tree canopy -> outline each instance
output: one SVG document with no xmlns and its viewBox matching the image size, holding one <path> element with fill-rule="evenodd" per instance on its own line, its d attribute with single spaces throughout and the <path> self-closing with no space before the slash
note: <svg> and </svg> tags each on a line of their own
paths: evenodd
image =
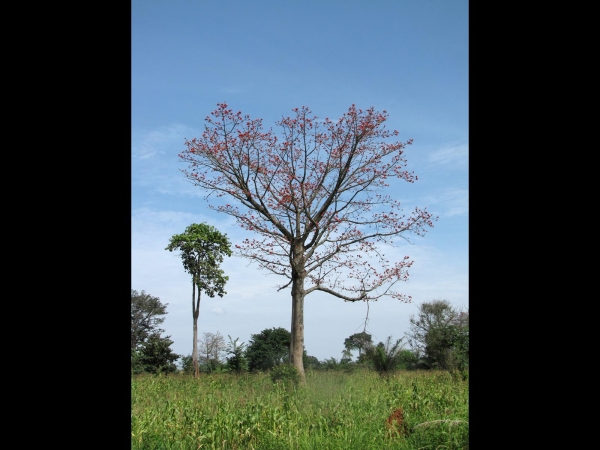
<svg viewBox="0 0 600 450">
<path fill-rule="evenodd" d="M 230 243 L 226 234 L 222 234 L 213 226 L 202 223 L 189 225 L 183 233 L 172 236 L 166 250 L 173 251 L 179 250 L 184 268 L 193 277 L 193 281 L 200 291 L 212 298 L 217 295 L 221 298 L 225 293 L 224 287 L 228 278 L 219 266 L 223 261 L 223 256 L 231 256 Z"/>
<path fill-rule="evenodd" d="M 291 336 L 289 331 L 281 327 L 275 328 L 266 329 L 257 334 L 252 334 L 246 349 L 246 357 L 248 361 L 248 367 L 250 371 L 263 370 L 267 370 L 289 359 L 290 344 Z"/>
<path fill-rule="evenodd" d="M 160 298 L 147 294 L 143 289 L 141 292 L 131 289 L 131 347 L 132 351 L 138 348 L 141 344 L 145 342 L 151 334 L 164 332 L 158 327 L 165 321 L 166 310 L 167 304 L 161 303 Z"/>
<path fill-rule="evenodd" d="M 372 345 L 372 335 L 366 332 L 362 332 L 360 333 L 356 333 L 352 335 L 345 339 L 344 344 L 345 349 L 349 351 L 357 349 L 359 352 L 359 357 L 366 348 Z"/>
<path fill-rule="evenodd" d="M 423 355 L 422 359 L 428 368 L 454 370 L 454 369 L 463 370 L 468 367 L 469 343 L 469 316 L 468 311 L 462 311 L 454 307 L 446 300 L 434 300 L 430 302 L 425 302 L 420 305 L 418 314 L 410 317 L 410 330 L 407 334 L 408 341 L 413 349 Z"/>
<path fill-rule="evenodd" d="M 171 373 L 177 370 L 175 362 L 181 355 L 174 353 L 170 347 L 173 343 L 169 336 L 162 337 L 157 334 L 152 334 L 143 344 L 140 352 L 138 358 L 143 371 L 151 373 Z"/>
</svg>

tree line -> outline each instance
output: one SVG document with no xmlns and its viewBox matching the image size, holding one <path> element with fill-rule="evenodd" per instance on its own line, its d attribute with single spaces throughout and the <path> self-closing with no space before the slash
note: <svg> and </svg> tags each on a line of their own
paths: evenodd
<svg viewBox="0 0 600 450">
<path fill-rule="evenodd" d="M 365 331 L 353 334 L 345 339 L 341 358 L 330 357 L 321 361 L 310 355 L 303 348 L 303 365 L 309 370 L 340 370 L 349 371 L 362 367 L 384 374 L 394 370 L 439 369 L 466 374 L 468 370 L 469 352 L 469 313 L 453 306 L 446 300 L 434 300 L 419 305 L 417 314 L 410 317 L 410 330 L 401 338 L 395 340 L 390 336 L 382 342 L 374 343 L 371 334 Z M 198 369 L 200 373 L 229 372 L 235 373 L 267 371 L 290 362 L 291 332 L 281 327 L 273 327 L 251 335 L 248 343 L 239 342 L 239 338 L 234 339 L 228 334 L 228 341 L 219 333 L 203 332 L 196 345 Z M 196 374 L 193 354 L 185 356 L 176 354 L 170 348 L 173 342 L 169 336 L 161 336 L 163 330 L 158 327 L 163 323 L 167 304 L 162 304 L 159 298 L 132 290 L 132 322 L 131 329 L 132 351 L 132 373 L 172 373 L 180 371 L 184 373 Z M 174 363 L 180 359 L 180 368 Z"/>
</svg>

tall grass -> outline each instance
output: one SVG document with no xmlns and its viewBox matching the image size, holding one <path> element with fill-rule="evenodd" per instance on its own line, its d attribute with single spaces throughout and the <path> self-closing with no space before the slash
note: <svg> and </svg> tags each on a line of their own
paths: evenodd
<svg viewBox="0 0 600 450">
<path fill-rule="evenodd" d="M 132 377 L 131 404 L 131 449 L 287 449 L 338 449 L 342 450 L 397 449 L 468 449 L 468 382 L 444 372 L 398 372 L 383 378 L 372 372 L 358 370 L 351 374 L 336 372 L 307 372 L 307 385 L 296 388 L 280 383 L 273 383 L 267 374 L 218 374 L 202 376 L 198 379 L 181 375 Z M 401 407 L 404 426 L 386 426 L 387 417 Z"/>
</svg>

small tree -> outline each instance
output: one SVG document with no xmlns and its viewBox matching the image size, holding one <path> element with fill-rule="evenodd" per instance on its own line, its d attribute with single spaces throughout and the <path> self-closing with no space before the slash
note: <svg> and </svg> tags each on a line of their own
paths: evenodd
<svg viewBox="0 0 600 450">
<path fill-rule="evenodd" d="M 401 344 L 402 338 L 392 342 L 392 338 L 390 335 L 384 344 L 383 342 L 379 342 L 376 346 L 367 347 L 365 352 L 366 357 L 380 375 L 384 375 L 397 368 L 400 361 L 401 353 L 403 347 Z"/>
<path fill-rule="evenodd" d="M 321 368 L 321 364 L 317 357 L 309 355 L 308 356 L 305 351 L 303 360 L 304 359 L 303 363 L 305 368 L 309 368 L 312 369 L 317 370 Z"/>
<path fill-rule="evenodd" d="M 372 338 L 371 334 L 364 332 L 356 333 L 345 339 L 344 344 L 345 349 L 349 352 L 352 350 L 358 349 L 359 353 L 359 361 L 363 351 L 368 347 L 372 345 Z"/>
<path fill-rule="evenodd" d="M 427 368 L 449 370 L 464 370 L 468 365 L 469 314 L 452 307 L 448 300 L 434 300 L 419 305 L 419 313 L 410 317 L 410 331 L 406 334 L 409 343 L 414 350 L 423 354 L 423 360 Z"/>
<path fill-rule="evenodd" d="M 398 357 L 398 363 L 397 368 L 402 369 L 409 370 L 413 370 L 418 368 L 419 358 L 418 354 L 408 349 L 404 349 L 399 352 Z"/>
<path fill-rule="evenodd" d="M 248 366 L 250 371 L 267 370 L 277 365 L 289 360 L 290 342 L 291 336 L 289 331 L 283 328 L 279 327 L 278 328 L 266 329 L 258 334 L 252 334 L 246 352 L 246 356 L 248 360 Z"/>
<path fill-rule="evenodd" d="M 468 370 L 469 366 L 469 321 L 468 319 L 469 315 L 468 311 L 459 313 L 459 315 L 455 329 L 454 349 L 456 366 L 460 372 L 464 372 Z"/>
<path fill-rule="evenodd" d="M 146 293 L 143 289 L 140 294 L 135 290 L 131 289 L 131 350 L 135 351 L 151 334 L 164 332 L 158 326 L 164 322 L 167 313 L 166 308 L 168 304 L 161 303 L 160 299 Z"/>
<path fill-rule="evenodd" d="M 202 223 L 189 225 L 183 234 L 174 235 L 165 249 L 171 251 L 179 250 L 185 270 L 192 275 L 193 294 L 192 299 L 193 325 L 193 350 L 192 354 L 195 371 L 194 376 L 199 377 L 198 354 L 198 334 L 197 325 L 202 290 L 211 298 L 217 295 L 222 298 L 225 293 L 224 287 L 228 278 L 218 266 L 223 262 L 223 256 L 231 256 L 230 243 L 226 235 L 222 234 L 213 227 Z M 199 289 L 196 296 L 196 287 Z"/>
<path fill-rule="evenodd" d="M 212 372 L 222 363 L 221 358 L 223 353 L 227 348 L 224 338 L 217 330 L 217 333 L 213 333 L 207 332 L 203 333 L 203 338 L 199 340 L 199 346 L 198 350 L 199 354 L 199 359 L 203 360 L 203 365 L 206 369 L 207 372 Z"/>
<path fill-rule="evenodd" d="M 270 376 L 273 383 L 281 382 L 284 387 L 289 388 L 294 387 L 298 385 L 300 381 L 300 376 L 296 368 L 288 362 L 275 366 L 271 371 Z"/>
<path fill-rule="evenodd" d="M 141 346 L 140 349 L 136 349 L 131 351 L 131 371 L 132 375 L 135 374 L 139 374 L 143 372 L 145 368 L 142 359 Z"/>
<path fill-rule="evenodd" d="M 254 233 L 256 238 L 248 238 L 238 247 L 241 255 L 257 263 L 260 267 L 285 278 L 277 289 L 290 289 L 292 303 L 291 320 L 290 359 L 304 383 L 303 353 L 304 345 L 304 301 L 306 296 L 317 291 L 325 292 L 345 301 L 366 301 L 388 296 L 409 303 L 411 299 L 395 290 L 394 285 L 408 279 L 408 269 L 412 264 L 409 255 L 392 262 L 382 251 L 382 245 L 394 245 L 397 237 L 412 233 L 422 236 L 435 219 L 425 209 L 415 208 L 406 216 L 399 201 L 381 193 L 393 178 L 412 183 L 418 179 L 413 172 L 406 170 L 404 148 L 413 142 L 387 142 L 400 133 L 384 129 L 388 114 L 371 108 L 363 110 L 352 105 L 340 119 L 319 121 L 307 107 L 293 109 L 294 115 L 275 123 L 282 130 L 279 138 L 270 130 L 264 132 L 261 119 L 251 119 L 221 103 L 208 118 L 203 136 L 185 142 L 187 148 L 179 156 L 182 161 L 189 163 L 189 171 L 183 171 L 187 178 L 206 192 L 206 199 L 227 196 L 229 201 L 208 206 L 234 217 L 241 227 Z"/>
<path fill-rule="evenodd" d="M 194 374 L 194 368 L 193 357 L 190 353 L 190 355 L 184 356 L 183 355 L 181 359 L 182 371 L 187 374 Z"/>
<path fill-rule="evenodd" d="M 142 344 L 140 361 L 143 366 L 145 372 L 154 373 L 169 373 L 178 371 L 175 362 L 181 356 L 174 353 L 170 347 L 173 343 L 169 336 L 161 337 L 157 334 L 153 334 Z"/>
<path fill-rule="evenodd" d="M 238 344 L 239 337 L 234 342 L 229 334 L 228 336 L 230 341 L 227 351 L 231 356 L 227 357 L 226 360 L 227 367 L 234 373 L 240 373 L 248 370 L 248 363 L 245 354 L 245 343 Z"/>
</svg>

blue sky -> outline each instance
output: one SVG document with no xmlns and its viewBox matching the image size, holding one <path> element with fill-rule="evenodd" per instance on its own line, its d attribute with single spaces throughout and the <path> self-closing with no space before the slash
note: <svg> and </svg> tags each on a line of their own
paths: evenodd
<svg viewBox="0 0 600 450">
<path fill-rule="evenodd" d="M 230 217 L 209 210 L 202 191 L 186 181 L 177 155 L 185 149 L 184 141 L 202 135 L 205 117 L 222 101 L 254 118 L 263 118 L 264 127 L 276 130 L 275 121 L 292 114 L 292 108 L 307 106 L 320 118 L 338 119 L 353 103 L 363 110 L 371 106 L 390 113 L 386 128 L 399 130 L 399 140 L 415 139 L 405 152 L 409 167 L 420 179 L 413 184 L 403 182 L 392 185 L 387 192 L 404 203 L 407 213 L 414 206 L 425 207 L 440 218 L 424 237 L 410 237 L 412 244 L 401 244 L 392 254 L 399 259 L 408 254 L 414 262 L 409 281 L 400 285 L 398 291 L 413 297 L 412 305 L 389 299 L 370 302 L 367 328 L 375 342 L 402 337 L 409 328 L 409 318 L 421 303 L 443 298 L 458 307 L 468 307 L 469 132 L 468 127 L 468 2 L 464 0 L 443 1 L 355 0 L 285 1 L 199 1 L 133 0 L 131 32 L 131 208 L 131 288 L 159 297 L 168 306 L 164 329 L 174 342 L 172 349 L 182 355 L 192 354 L 192 284 L 177 255 L 164 250 L 171 236 L 183 232 L 190 223 L 207 222 L 226 234 L 234 245 L 251 233 L 238 228 Z M 247 343 L 251 335 L 275 326 L 290 329 L 291 299 L 289 290 L 277 292 L 274 286 L 283 281 L 234 255 L 221 266 L 229 277 L 224 298 L 201 298 L 199 332 L 218 332 Z M 367 308 L 366 303 L 349 303 L 317 291 L 305 300 L 305 346 L 308 354 L 320 359 L 341 357 L 344 339 L 363 329 Z"/>
</svg>

